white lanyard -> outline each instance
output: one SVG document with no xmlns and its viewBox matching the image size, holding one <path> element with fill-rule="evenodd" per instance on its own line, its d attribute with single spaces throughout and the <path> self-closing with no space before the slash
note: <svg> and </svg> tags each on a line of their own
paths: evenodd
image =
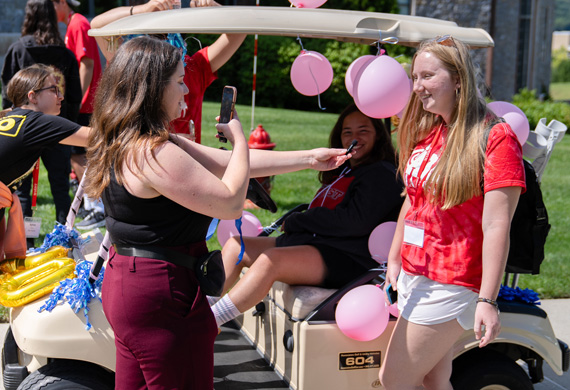
<svg viewBox="0 0 570 390">
<path fill-rule="evenodd" d="M 324 192 L 325 192 L 320 207 L 322 207 L 323 206 L 329 191 L 334 184 L 341 179 L 351 171 L 351 168 L 347 167 L 345 167 L 337 179 L 317 193 L 317 194 L 314 198 L 309 205 L 309 208 L 311 208 L 314 201 Z"/>
</svg>

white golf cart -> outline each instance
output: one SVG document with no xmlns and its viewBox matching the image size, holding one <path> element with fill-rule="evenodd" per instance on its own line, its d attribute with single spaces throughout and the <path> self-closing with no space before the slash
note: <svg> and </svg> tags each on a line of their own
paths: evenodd
<svg viewBox="0 0 570 390">
<path fill-rule="evenodd" d="M 283 386 L 301 390 L 340 389 L 381 389 L 378 373 L 395 320 L 391 318 L 385 331 L 377 339 L 367 342 L 356 341 L 345 336 L 335 324 L 335 306 L 346 292 L 365 283 L 382 283 L 384 270 L 379 266 L 341 289 L 333 290 L 276 283 L 267 297 L 253 309 L 238 318 L 237 326 L 285 382 Z M 484 30 L 458 27 L 455 23 L 426 18 L 398 15 L 337 10 L 260 7 L 214 7 L 201 9 L 183 9 L 131 16 L 112 23 L 100 30 L 92 30 L 89 34 L 103 36 L 148 33 L 242 33 L 326 38 L 370 44 L 382 37 L 396 37 L 399 44 L 413 45 L 424 39 L 448 33 L 475 47 L 490 47 L 494 42 Z M 113 389 L 115 362 L 114 338 L 99 301 L 93 298 L 89 306 L 90 330 L 86 330 L 86 318 L 82 312 L 75 313 L 68 304 L 59 305 L 51 312 L 37 313 L 47 297 L 11 310 L 10 328 L 4 342 L 2 360 L 4 386 L 6 390 L 41 389 Z M 533 389 L 533 383 L 543 380 L 542 365 L 545 360 L 558 376 L 568 370 L 569 354 L 567 345 L 556 338 L 546 313 L 536 306 L 517 303 L 500 302 L 502 333 L 489 347 L 480 350 L 472 332 L 466 332 L 455 345 L 453 382 L 456 389 Z M 83 252 L 88 260 L 95 261 L 102 236 L 95 233 Z M 260 386 L 247 383 L 248 372 L 240 372 L 242 381 L 233 388 L 227 384 L 219 388 L 252 389 Z M 521 366 L 527 364 L 526 372 Z"/>
</svg>

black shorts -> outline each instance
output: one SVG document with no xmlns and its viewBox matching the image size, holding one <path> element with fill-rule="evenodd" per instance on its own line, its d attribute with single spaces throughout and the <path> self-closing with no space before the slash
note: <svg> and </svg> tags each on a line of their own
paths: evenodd
<svg viewBox="0 0 570 390">
<path fill-rule="evenodd" d="M 366 267 L 337 249 L 332 248 L 325 245 L 315 244 L 309 244 L 317 249 L 320 253 L 327 269 L 325 278 L 322 284 L 322 287 L 329 288 L 341 288 L 364 273 L 369 269 L 374 268 L 374 260 L 371 259 L 370 267 Z"/>
</svg>

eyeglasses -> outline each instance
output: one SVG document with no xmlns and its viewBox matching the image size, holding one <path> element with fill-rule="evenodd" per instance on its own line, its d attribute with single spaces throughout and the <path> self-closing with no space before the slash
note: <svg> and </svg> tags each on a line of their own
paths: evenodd
<svg viewBox="0 0 570 390">
<path fill-rule="evenodd" d="M 452 36 L 446 34 L 436 39 L 436 43 L 437 43 L 444 46 L 453 47 L 457 48 L 456 47 L 454 40 Z"/>
<path fill-rule="evenodd" d="M 35 92 L 40 92 L 44 90 L 49 90 L 51 89 L 56 96 L 63 96 L 58 86 L 56 85 L 53 85 L 46 87 L 36 90 Z"/>
</svg>

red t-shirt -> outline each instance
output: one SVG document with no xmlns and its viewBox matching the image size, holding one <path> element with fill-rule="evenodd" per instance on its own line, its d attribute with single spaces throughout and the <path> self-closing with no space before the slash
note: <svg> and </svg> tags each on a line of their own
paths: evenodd
<svg viewBox="0 0 570 390">
<path fill-rule="evenodd" d="M 432 130 L 430 134 L 416 146 L 406 166 L 405 181 L 407 192 L 411 205 L 405 218 L 410 226 L 423 228 L 423 246 L 402 242 L 401 253 L 403 269 L 407 274 L 422 275 L 438 282 L 464 286 L 475 291 L 480 290 L 482 275 L 482 252 L 483 236 L 482 227 L 483 195 L 477 196 L 461 204 L 445 210 L 429 202 L 423 190 L 426 178 L 430 175 L 438 161 L 445 146 L 444 135 L 447 129 L 443 126 Z M 484 192 L 500 188 L 514 186 L 525 188 L 525 175 L 522 160 L 522 149 L 514 133 L 508 124 L 501 123 L 494 126 L 490 132 L 486 152 L 484 179 Z"/>
<path fill-rule="evenodd" d="M 344 198 L 350 185 L 354 179 L 355 176 L 349 175 L 350 171 L 349 169 L 346 173 L 339 176 L 329 185 L 321 187 L 314 198 L 309 205 L 309 209 L 317 207 L 324 207 L 333 211 Z"/>
<path fill-rule="evenodd" d="M 208 46 L 195 53 L 194 55 L 185 57 L 186 64 L 184 81 L 190 92 L 185 97 L 185 101 L 188 107 L 183 116 L 177 119 L 172 122 L 176 133 L 190 134 L 189 123 L 192 118 L 194 123 L 196 142 L 201 144 L 201 134 L 202 104 L 205 91 L 210 84 L 217 78 L 217 74 L 212 72 L 207 53 Z M 216 130 L 212 128 L 212 133 Z"/>
<path fill-rule="evenodd" d="M 94 37 L 89 36 L 87 32 L 90 28 L 90 23 L 82 14 L 73 13 L 71 17 L 67 30 L 65 38 L 66 47 L 74 53 L 79 64 L 83 57 L 87 57 L 94 60 L 93 76 L 87 92 L 83 97 L 80 112 L 89 114 L 93 112 L 93 103 L 96 90 L 102 71 L 100 58 L 97 44 Z"/>
</svg>

